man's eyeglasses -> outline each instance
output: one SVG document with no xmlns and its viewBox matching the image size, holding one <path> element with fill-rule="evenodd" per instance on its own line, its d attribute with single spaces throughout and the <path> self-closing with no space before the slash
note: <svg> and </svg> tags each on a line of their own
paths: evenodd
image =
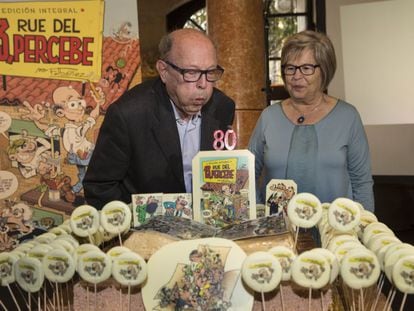
<svg viewBox="0 0 414 311">
<path fill-rule="evenodd" d="M 297 69 L 299 69 L 302 74 L 305 75 L 313 75 L 317 67 L 320 67 L 320 65 L 309 64 L 305 64 L 298 66 L 288 64 L 286 65 L 282 65 L 282 70 L 283 74 L 288 76 L 295 75 Z"/>
<path fill-rule="evenodd" d="M 203 74 L 205 74 L 206 78 L 206 80 L 210 82 L 214 82 L 218 81 L 221 77 L 224 71 L 224 69 L 218 65 L 217 68 L 213 69 L 204 70 L 192 69 L 187 69 L 181 68 L 170 62 L 166 60 L 163 61 L 170 66 L 182 75 L 185 82 L 196 82 L 200 79 Z"/>
</svg>

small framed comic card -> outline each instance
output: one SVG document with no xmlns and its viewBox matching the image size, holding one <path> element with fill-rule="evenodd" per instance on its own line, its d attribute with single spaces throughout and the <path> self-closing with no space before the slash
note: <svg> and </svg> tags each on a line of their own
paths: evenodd
<svg viewBox="0 0 414 311">
<path fill-rule="evenodd" d="M 254 156 L 249 150 L 228 150 L 226 151 L 200 151 L 194 158 L 192 163 L 193 167 L 193 210 L 194 220 L 217 227 L 223 227 L 246 220 L 256 218 L 255 181 L 254 160 Z"/>
<path fill-rule="evenodd" d="M 297 184 L 293 180 L 277 179 L 273 179 L 269 181 L 266 187 L 266 194 L 265 215 L 267 216 L 280 213 L 287 215 L 287 206 L 290 200 L 297 192 Z"/>
</svg>

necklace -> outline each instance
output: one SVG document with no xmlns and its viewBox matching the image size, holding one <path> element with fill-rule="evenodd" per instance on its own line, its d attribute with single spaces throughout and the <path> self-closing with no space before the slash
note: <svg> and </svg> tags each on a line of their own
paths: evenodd
<svg viewBox="0 0 414 311">
<path fill-rule="evenodd" d="M 296 120 L 298 124 L 302 124 L 305 120 L 305 116 L 307 116 L 317 110 L 317 109 L 324 101 L 324 97 L 323 95 L 319 103 L 314 106 L 310 111 L 305 113 L 299 110 L 293 102 L 294 101 L 290 101 L 291 106 L 298 112 L 300 116 Z"/>
</svg>

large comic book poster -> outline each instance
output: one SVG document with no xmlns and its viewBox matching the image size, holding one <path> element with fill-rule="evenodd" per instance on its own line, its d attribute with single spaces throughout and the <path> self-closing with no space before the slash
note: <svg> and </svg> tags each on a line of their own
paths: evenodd
<svg viewBox="0 0 414 311">
<path fill-rule="evenodd" d="M 193 210 L 194 220 L 217 227 L 225 227 L 235 223 L 239 223 L 245 220 L 256 218 L 255 182 L 254 163 L 254 156 L 249 150 L 227 150 L 225 151 L 200 151 L 194 158 L 192 163 L 193 167 Z"/>
<path fill-rule="evenodd" d="M 41 1 L 10 1 L 0 0 L 0 200 L 0 252 L 11 249 L 21 241 L 59 224 L 64 221 L 76 206 L 84 204 L 82 182 L 107 108 L 127 90 L 141 81 L 137 0 Z"/>
</svg>

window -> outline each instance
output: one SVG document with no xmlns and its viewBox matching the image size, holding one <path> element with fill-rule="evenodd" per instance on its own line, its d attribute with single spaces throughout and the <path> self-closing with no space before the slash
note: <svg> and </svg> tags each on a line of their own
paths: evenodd
<svg viewBox="0 0 414 311">
<path fill-rule="evenodd" d="M 281 76 L 281 49 L 285 38 L 295 33 L 308 29 L 323 31 L 325 30 L 325 23 L 324 19 L 325 15 L 325 0 L 266 0 L 264 5 L 265 39 L 265 52 L 267 61 L 266 64 L 266 92 L 268 104 L 273 100 L 280 100 L 289 97 L 283 86 L 283 82 Z M 315 6 L 318 18 L 315 21 L 314 14 L 313 14 Z"/>
</svg>

